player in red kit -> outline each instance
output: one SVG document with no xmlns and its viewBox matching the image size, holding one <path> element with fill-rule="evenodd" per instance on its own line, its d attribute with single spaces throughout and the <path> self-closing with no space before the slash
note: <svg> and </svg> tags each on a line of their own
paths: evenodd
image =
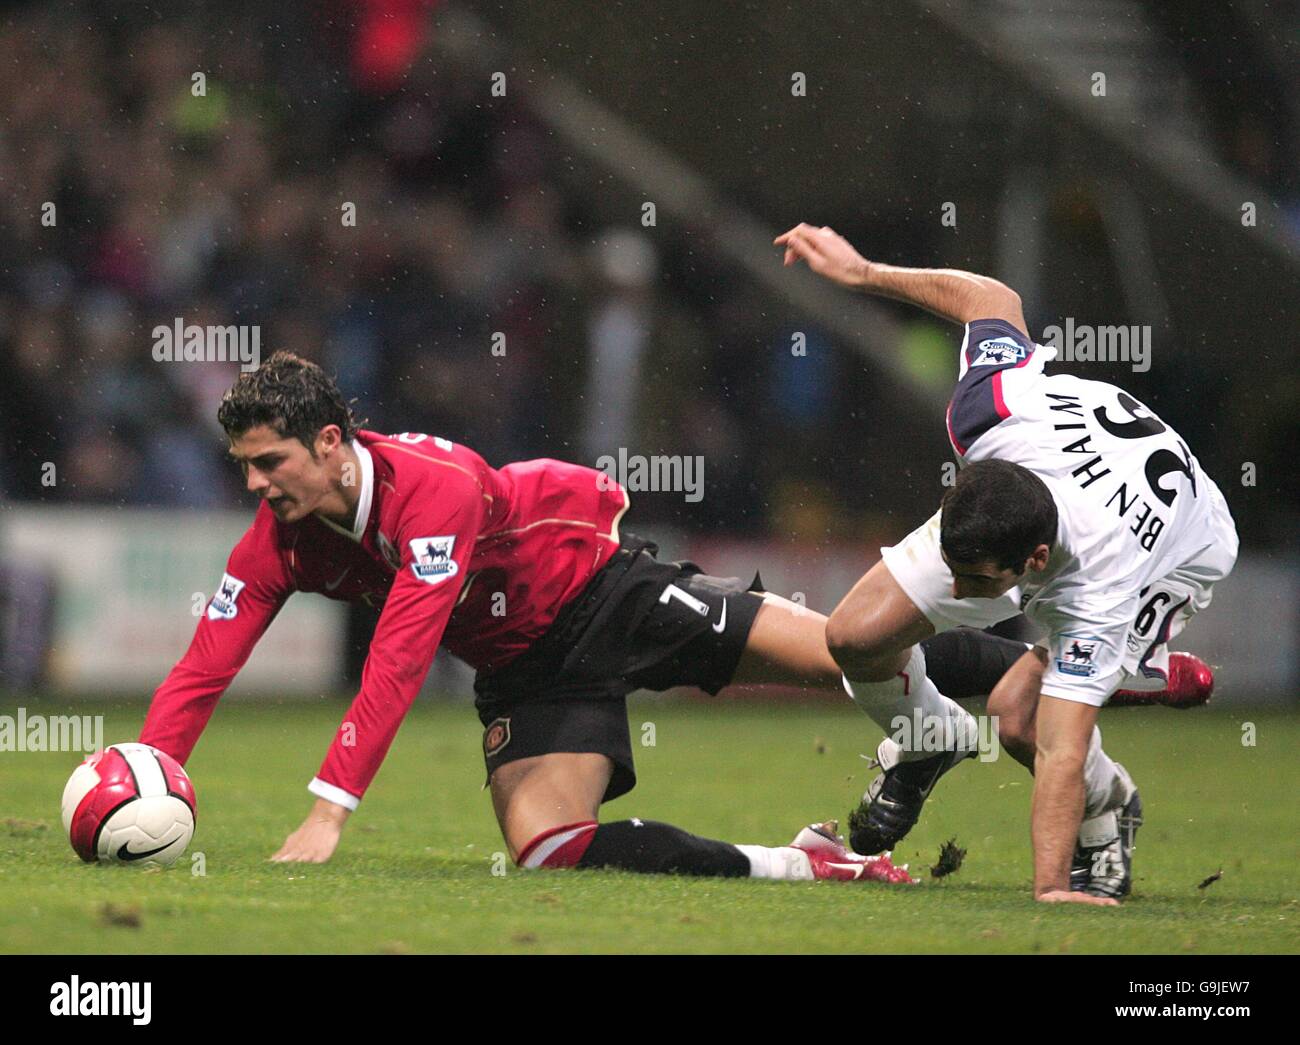
<svg viewBox="0 0 1300 1045">
<path fill-rule="evenodd" d="M 713 693 L 731 683 L 768 683 L 840 690 L 840 672 L 825 646 L 825 617 L 736 580 L 705 576 L 693 564 L 659 562 L 653 545 L 619 531 L 628 495 L 599 471 L 550 459 L 491 468 L 474 451 L 441 438 L 409 433 L 390 437 L 359 429 L 338 387 L 318 366 L 287 353 L 277 353 L 254 372 L 243 374 L 223 399 L 218 415 L 251 491 L 263 501 L 238 546 L 184 656 L 155 693 L 140 739 L 185 762 L 223 692 L 289 595 L 302 591 L 382 607 L 357 694 L 309 790 L 317 797 L 312 812 L 272 858 L 323 863 L 334 853 L 344 823 L 370 785 L 441 644 L 476 669 L 476 707 L 484 727 L 484 755 L 496 815 L 513 858 L 523 866 L 609 866 L 638 871 L 757 877 L 908 880 L 889 860 L 849 853 L 828 824 L 805 828 L 789 847 L 735 846 L 645 819 L 597 823 L 598 807 L 636 784 L 624 697 L 634 689 L 695 685 Z M 1025 647 L 971 632 L 939 637 L 962 678 L 948 684 L 961 695 L 987 693 Z"/>
</svg>

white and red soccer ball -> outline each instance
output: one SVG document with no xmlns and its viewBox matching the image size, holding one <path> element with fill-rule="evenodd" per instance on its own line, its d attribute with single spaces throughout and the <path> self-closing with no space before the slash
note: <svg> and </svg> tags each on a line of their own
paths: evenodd
<svg viewBox="0 0 1300 1045">
<path fill-rule="evenodd" d="M 91 755 L 74 770 L 62 796 L 62 822 L 76 853 L 87 862 L 97 861 L 169 865 L 184 853 L 194 832 L 196 803 L 192 783 L 179 763 L 160 750 L 141 743 L 121 743 Z"/>
</svg>

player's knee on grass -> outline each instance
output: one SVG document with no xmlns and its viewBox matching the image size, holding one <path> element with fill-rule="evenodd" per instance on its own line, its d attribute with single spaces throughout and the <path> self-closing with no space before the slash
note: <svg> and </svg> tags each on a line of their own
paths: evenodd
<svg viewBox="0 0 1300 1045">
<path fill-rule="evenodd" d="M 577 866 L 590 844 L 599 825 L 593 820 L 559 826 L 542 832 L 517 848 L 516 865 L 522 868 L 560 868 Z"/>
</svg>

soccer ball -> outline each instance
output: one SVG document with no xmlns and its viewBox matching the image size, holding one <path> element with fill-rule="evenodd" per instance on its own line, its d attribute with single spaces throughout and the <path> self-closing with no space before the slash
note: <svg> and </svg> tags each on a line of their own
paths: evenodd
<svg viewBox="0 0 1300 1045">
<path fill-rule="evenodd" d="M 178 762 L 160 750 L 142 743 L 121 743 L 91 755 L 73 771 L 62 795 L 62 821 L 72 846 L 84 861 L 170 865 L 184 853 L 193 835 L 195 823 L 195 794 L 189 778 Z"/>
</svg>

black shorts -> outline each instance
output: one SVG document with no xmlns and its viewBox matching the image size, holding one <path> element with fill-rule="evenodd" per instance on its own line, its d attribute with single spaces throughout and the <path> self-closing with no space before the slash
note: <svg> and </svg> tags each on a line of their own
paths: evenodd
<svg viewBox="0 0 1300 1045">
<path fill-rule="evenodd" d="M 612 800 L 636 786 L 626 704 L 626 694 L 638 689 L 662 690 L 677 686 L 696 686 L 714 695 L 731 681 L 763 598 L 757 580 L 749 586 L 739 579 L 705 576 L 693 562 L 658 562 L 655 545 L 629 535 L 578 596 L 565 605 L 550 629 L 525 652 L 496 672 L 480 672 L 475 680 L 476 708 L 484 726 L 483 749 L 489 780 L 495 768 L 519 759 L 556 752 L 593 752 L 609 756 L 615 767 L 603 801 Z"/>
</svg>

